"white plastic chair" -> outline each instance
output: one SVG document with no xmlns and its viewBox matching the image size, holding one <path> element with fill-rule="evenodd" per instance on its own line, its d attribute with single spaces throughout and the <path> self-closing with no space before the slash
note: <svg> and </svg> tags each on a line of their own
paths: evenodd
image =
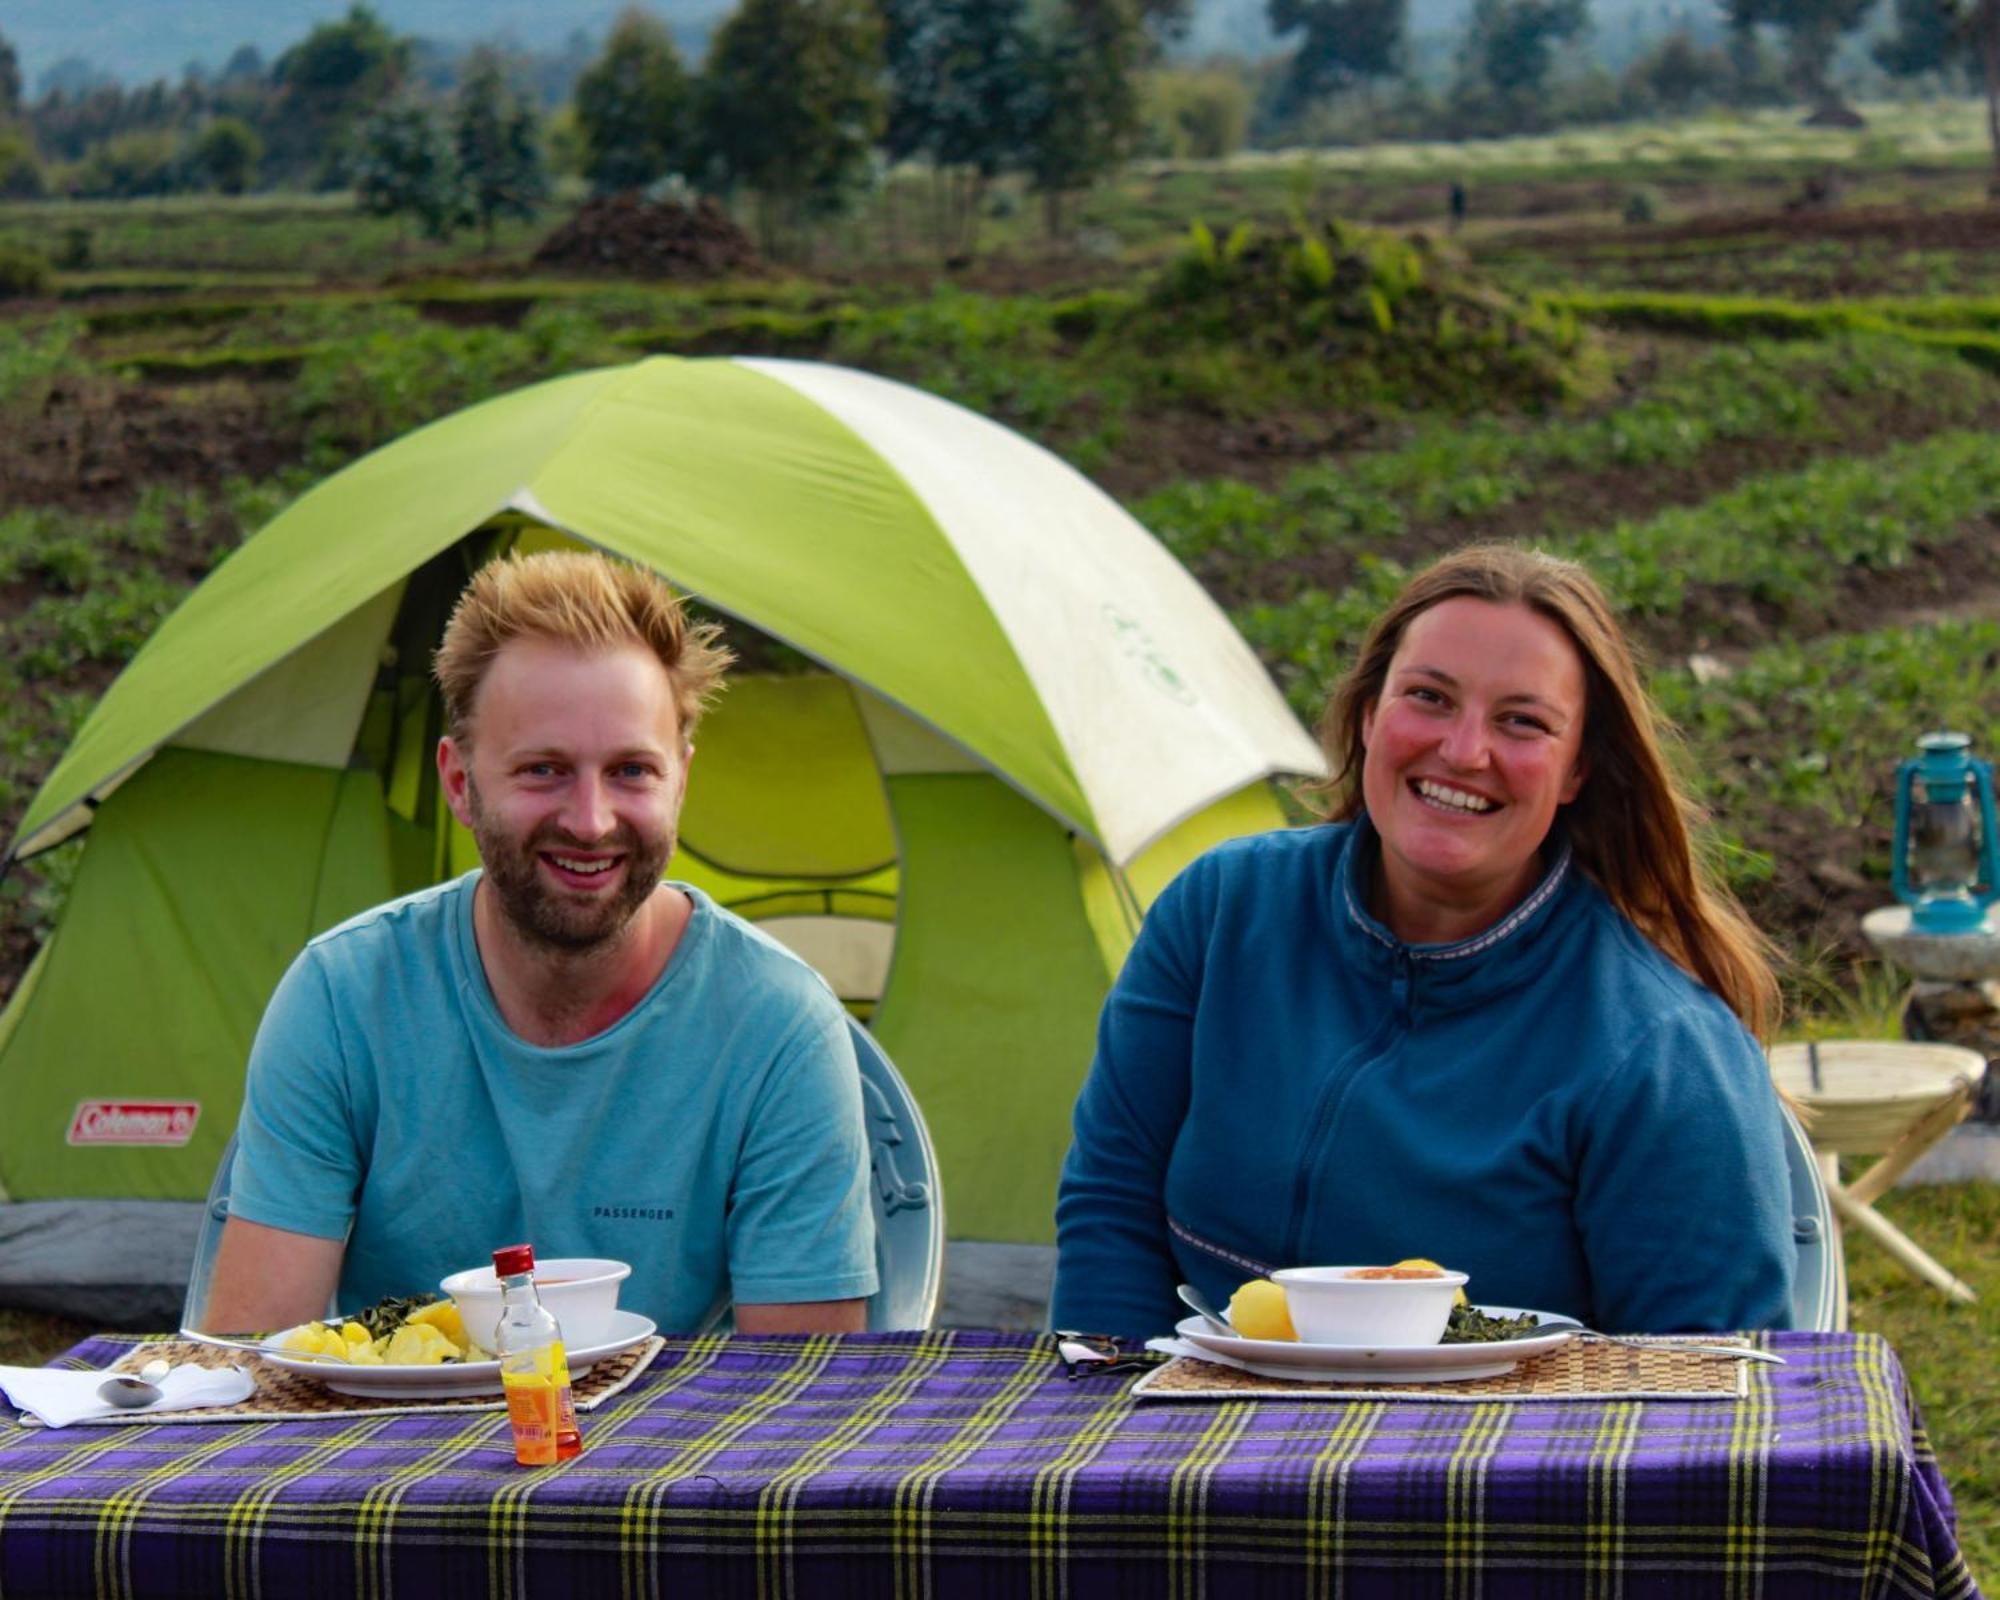
<svg viewBox="0 0 2000 1600">
<path fill-rule="evenodd" d="M 1847 1289 L 1844 1259 L 1830 1201 L 1817 1159 L 1805 1131 L 1789 1107 L 1784 1107 L 1787 1171 L 1790 1182 L 1794 1238 L 1798 1247 L 1792 1307 L 1794 1329 L 1819 1331 L 1844 1331 L 1847 1317 Z"/>
</svg>

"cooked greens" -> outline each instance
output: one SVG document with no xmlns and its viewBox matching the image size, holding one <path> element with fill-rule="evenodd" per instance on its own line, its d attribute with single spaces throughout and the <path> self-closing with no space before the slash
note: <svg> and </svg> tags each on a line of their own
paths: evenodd
<svg viewBox="0 0 2000 1600">
<path fill-rule="evenodd" d="M 1458 1343 L 1491 1342 L 1525 1337 L 1534 1333 L 1538 1325 L 1535 1314 L 1527 1313 L 1512 1317 L 1495 1317 L 1471 1305 L 1453 1306 L 1441 1343 L 1449 1344 Z"/>
<path fill-rule="evenodd" d="M 412 1312 L 437 1301 L 439 1296 L 429 1293 L 407 1296 L 388 1296 L 353 1314 L 345 1320 L 359 1323 L 366 1328 L 371 1338 L 380 1338 L 391 1334 L 407 1320 Z"/>
</svg>

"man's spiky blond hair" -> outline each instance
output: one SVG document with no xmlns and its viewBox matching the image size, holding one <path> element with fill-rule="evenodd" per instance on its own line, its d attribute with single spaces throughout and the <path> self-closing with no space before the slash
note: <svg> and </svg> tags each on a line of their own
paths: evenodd
<svg viewBox="0 0 2000 1600">
<path fill-rule="evenodd" d="M 523 637 L 546 639 L 592 653 L 637 643 L 654 653 L 666 671 L 672 686 L 682 738 L 690 738 L 699 718 L 721 688 L 723 674 L 732 658 L 715 623 L 689 623 L 681 600 L 659 576 L 629 563 L 588 552 L 546 552 L 488 562 L 475 576 L 457 601 L 433 665 L 444 700 L 449 734 L 459 744 L 470 741 L 476 692 L 494 658 L 506 644 Z"/>
</svg>

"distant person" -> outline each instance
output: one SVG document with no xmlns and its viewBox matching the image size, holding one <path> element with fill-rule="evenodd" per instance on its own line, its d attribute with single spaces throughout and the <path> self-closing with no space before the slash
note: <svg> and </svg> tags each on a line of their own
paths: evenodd
<svg viewBox="0 0 2000 1600">
<path fill-rule="evenodd" d="M 484 566 L 458 602 L 435 662 L 449 730 L 436 751 L 444 798 L 477 841 L 482 868 L 362 914 L 309 942 L 274 994 L 253 1045 L 229 1207 L 203 1323 L 211 1329 L 274 1329 L 374 1299 L 431 1290 L 447 1272 L 483 1263 L 495 1246 L 530 1239 L 541 1257 L 607 1256 L 634 1264 L 622 1300 L 669 1330 L 696 1331 L 729 1304 L 743 1332 L 858 1331 L 876 1280 L 861 1091 L 843 1008 L 810 968 L 692 886 L 660 881 L 674 848 L 697 720 L 729 661 L 710 626 L 690 627 L 668 586 L 637 568 L 588 554 L 544 554 Z"/>
<path fill-rule="evenodd" d="M 1464 183 L 1454 180 L 1450 186 L 1448 203 L 1451 228 L 1455 231 L 1462 225 L 1466 218 L 1468 206 L 1468 196 Z"/>
<path fill-rule="evenodd" d="M 1193 863 L 1156 901 L 1106 1004 L 1059 1191 L 1055 1325 L 1123 1335 L 1159 1335 L 1177 1321 L 1176 1282 L 1189 1281 L 1218 1303 L 1244 1280 L 1289 1265 L 1385 1265 L 1420 1256 L 1469 1273 L 1474 1301 L 1567 1314 L 1609 1332 L 1785 1327 L 1795 1260 L 1781 1107 L 1757 1041 L 1777 1003 L 1762 938 L 1696 859 L 1654 711 L 1605 596 L 1580 566 L 1497 544 L 1461 550 L 1416 576 L 1373 626 L 1324 717 L 1332 822 L 1225 843 Z"/>
</svg>

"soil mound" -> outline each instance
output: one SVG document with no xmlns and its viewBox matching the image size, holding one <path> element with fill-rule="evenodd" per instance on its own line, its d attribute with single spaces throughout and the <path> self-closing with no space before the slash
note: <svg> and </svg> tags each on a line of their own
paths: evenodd
<svg viewBox="0 0 2000 1600">
<path fill-rule="evenodd" d="M 755 269 L 760 263 L 750 240 L 712 197 L 702 196 L 692 207 L 670 201 L 648 202 L 635 191 L 592 199 L 544 241 L 532 259 L 537 265 L 615 271 L 638 276 L 674 278 L 713 278 Z"/>
<path fill-rule="evenodd" d="M 1158 276 L 1147 296 L 1144 315 L 1147 336 L 1227 342 L 1285 362 L 1304 361 L 1347 373 L 1358 388 L 1353 398 L 1438 408 L 1480 407 L 1502 398 L 1533 404 L 1584 385 L 1595 347 L 1572 319 L 1490 282 L 1454 251 L 1421 233 L 1406 236 L 1331 220 L 1317 227 L 1267 232 L 1240 225 L 1222 241 L 1198 224 L 1180 256 Z"/>
</svg>

